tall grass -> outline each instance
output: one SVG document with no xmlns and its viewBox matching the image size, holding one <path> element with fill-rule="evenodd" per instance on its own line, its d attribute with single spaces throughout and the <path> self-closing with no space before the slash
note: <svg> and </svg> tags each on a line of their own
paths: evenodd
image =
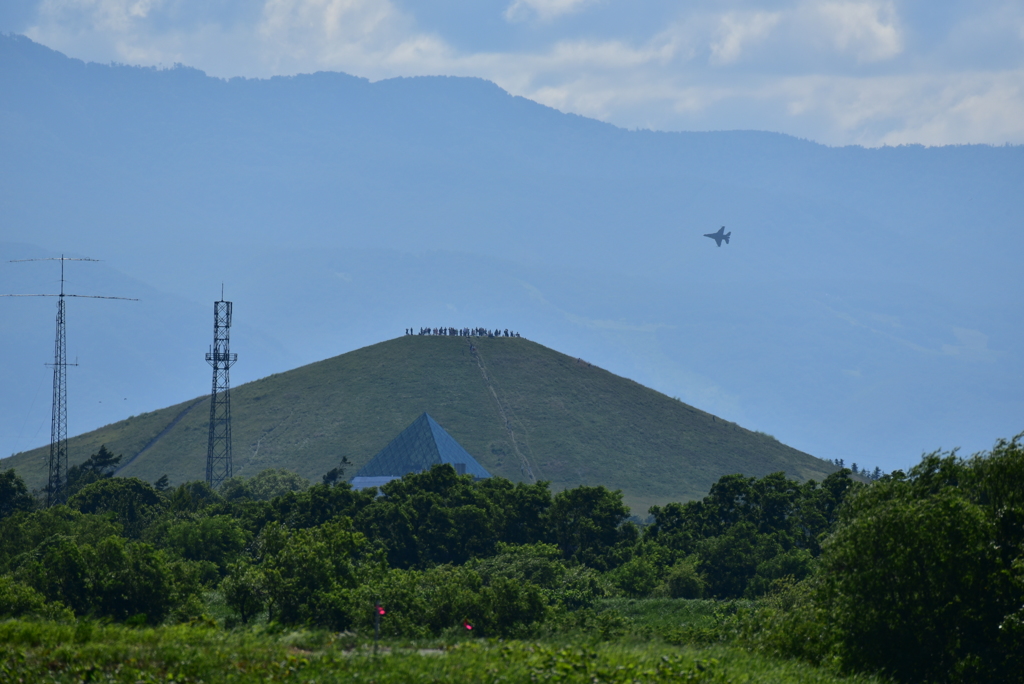
<svg viewBox="0 0 1024 684">
<path fill-rule="evenodd" d="M 270 628 L 227 630 L 205 625 L 180 625 L 141 629 L 84 621 L 66 624 L 12 620 L 0 623 L 0 682 L 174 682 L 178 683 L 319 682 L 477 682 L 736 682 L 829 684 L 843 682 L 871 684 L 882 680 L 865 677 L 842 678 L 804 663 L 773 659 L 724 644 L 708 647 L 672 646 L 654 636 L 642 642 L 631 639 L 598 642 L 583 635 L 567 641 L 504 642 L 476 639 L 469 634 L 422 642 L 382 641 L 378 648 L 366 638 L 320 631 L 281 632 Z M 699 621 L 708 617 L 702 601 L 673 612 L 678 618 L 687 615 Z M 647 628 L 658 621 L 651 617 L 661 609 L 652 603 L 635 614 L 647 614 Z"/>
</svg>

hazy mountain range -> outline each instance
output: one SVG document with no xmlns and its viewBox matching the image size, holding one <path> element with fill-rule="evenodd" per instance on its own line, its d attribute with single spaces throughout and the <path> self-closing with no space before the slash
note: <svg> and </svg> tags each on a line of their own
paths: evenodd
<svg viewBox="0 0 1024 684">
<path fill-rule="evenodd" d="M 1019 263 L 1024 243 L 1024 147 L 831 148 L 777 134 L 757 132 L 671 133 L 628 131 L 538 105 L 477 79 L 435 77 L 375 82 L 335 73 L 258 80 L 218 80 L 184 67 L 167 70 L 81 63 L 18 36 L 0 36 L 0 259 L 69 255 L 105 259 L 102 264 L 68 263 L 68 292 L 139 297 L 139 302 L 72 300 L 68 306 L 68 350 L 82 365 L 68 370 L 71 433 L 185 400 L 209 389 L 210 373 L 202 358 L 212 335 L 212 303 L 222 292 L 235 303 L 236 384 L 399 335 L 408 327 L 448 325 L 508 328 L 810 453 L 888 469 L 909 465 L 925 450 L 961 446 L 971 452 L 1024 429 L 1022 322 L 1024 291 Z M 3 298 L 0 307 L 0 454 L 25 450 L 48 441 L 54 303 L 51 299 Z M 0 292 L 55 292 L 60 280 L 56 263 L 0 264 Z M 724 225 L 734 237 L 720 248 L 702 235 Z"/>
</svg>

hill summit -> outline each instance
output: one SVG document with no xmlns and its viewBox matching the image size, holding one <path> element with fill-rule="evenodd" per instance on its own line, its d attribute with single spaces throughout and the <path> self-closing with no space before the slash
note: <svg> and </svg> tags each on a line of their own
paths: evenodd
<svg viewBox="0 0 1024 684">
<path fill-rule="evenodd" d="M 405 336 L 232 388 L 234 474 L 249 477 L 266 468 L 287 468 L 315 481 L 347 457 L 353 475 L 425 410 L 491 473 L 516 481 L 549 480 L 556 491 L 584 484 L 620 489 L 633 513 L 644 514 L 649 506 L 702 497 L 720 476 L 739 472 L 753 477 L 784 470 L 792 478 L 822 480 L 836 466 L 782 444 L 770 436 L 748 430 L 627 379 L 523 338 Z M 124 420 L 70 440 L 71 464 L 84 460 L 102 445 L 126 458 L 118 474 L 153 481 L 167 473 L 172 483 L 204 478 L 210 398 L 204 397 Z M 45 447 L 8 458 L 4 466 L 16 468 L 31 486 L 40 487 L 45 480 Z"/>
</svg>

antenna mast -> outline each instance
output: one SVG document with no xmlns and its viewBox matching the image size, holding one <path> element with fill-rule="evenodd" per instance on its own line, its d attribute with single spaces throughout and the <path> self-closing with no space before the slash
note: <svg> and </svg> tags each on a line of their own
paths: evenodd
<svg viewBox="0 0 1024 684">
<path fill-rule="evenodd" d="M 68 294 L 64 293 L 64 261 L 100 261 L 92 258 L 71 258 L 63 256 L 62 257 L 16 260 L 10 262 L 46 261 L 57 260 L 61 262 L 61 285 L 59 294 L 5 294 L 0 296 L 19 297 L 58 297 L 54 359 L 52 366 L 54 371 L 50 451 L 48 461 L 48 478 L 46 488 L 46 507 L 67 502 L 68 451 L 67 428 L 67 388 L 66 377 L 68 365 L 78 366 L 78 364 L 68 364 L 66 359 L 65 297 L 112 299 L 134 301 L 138 299 L 118 297 Z"/>
<path fill-rule="evenodd" d="M 229 340 L 232 312 L 232 302 L 224 301 L 222 284 L 222 298 L 214 303 L 214 344 L 206 355 L 206 360 L 212 367 L 212 386 L 206 472 L 206 483 L 215 490 L 226 479 L 232 477 L 230 390 L 229 369 L 237 359 L 237 355 L 229 351 Z"/>
</svg>

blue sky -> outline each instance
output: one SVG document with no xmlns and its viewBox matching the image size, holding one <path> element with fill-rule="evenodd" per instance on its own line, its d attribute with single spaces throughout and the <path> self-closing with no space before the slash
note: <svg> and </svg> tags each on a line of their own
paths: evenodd
<svg viewBox="0 0 1024 684">
<path fill-rule="evenodd" d="M 219 77 L 265 77 L 325 70 L 342 71 L 374 80 L 398 76 L 438 74 L 483 77 L 512 92 L 551 106 L 627 127 L 666 130 L 752 129 L 778 131 L 832 145 L 1024 143 L 1024 4 L 1018 0 L 937 1 L 933 0 L 768 0 L 757 2 L 722 0 L 353 0 L 5 0 L 0 6 L 0 31 L 22 33 L 67 55 L 90 61 L 165 66 L 182 63 Z"/>
</svg>

